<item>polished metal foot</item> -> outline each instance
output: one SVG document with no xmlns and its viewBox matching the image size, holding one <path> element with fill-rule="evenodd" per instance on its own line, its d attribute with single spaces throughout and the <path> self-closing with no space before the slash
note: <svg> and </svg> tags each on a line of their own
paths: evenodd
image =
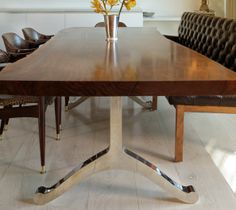
<svg viewBox="0 0 236 210">
<path fill-rule="evenodd" d="M 66 175 L 66 176 L 50 187 L 46 187 L 42 186 L 38 188 L 33 199 L 35 203 L 39 205 L 43 205 L 55 199 L 67 191 L 76 184 L 80 182 L 82 180 L 88 177 L 94 173 L 94 169 L 97 158 L 98 159 L 108 153 L 109 148 L 106 149 L 93 156 L 81 164 Z M 107 169 L 107 165 L 102 166 L 104 167 L 99 168 L 100 171 Z"/>
<path fill-rule="evenodd" d="M 56 139 L 58 142 L 60 139 L 60 134 L 57 134 Z"/>
<path fill-rule="evenodd" d="M 68 112 L 69 110 L 68 106 L 65 106 L 65 112 Z"/>
<path fill-rule="evenodd" d="M 41 168 L 40 174 L 45 174 L 46 172 L 46 168 L 47 167 L 43 166 Z"/>
<path fill-rule="evenodd" d="M 137 103 L 145 109 L 148 110 L 150 110 L 151 112 L 152 108 L 152 101 L 145 101 L 140 98 L 136 96 L 130 96 L 128 97 Z"/>
<path fill-rule="evenodd" d="M 8 125 L 6 123 L 4 126 L 4 131 L 7 131 L 8 129 Z"/>
<path fill-rule="evenodd" d="M 67 111 L 68 111 L 74 108 L 82 103 L 88 99 L 90 97 L 86 97 L 85 96 L 81 97 L 77 100 L 74 102 L 70 102 L 67 107 L 66 110 Z"/>
<path fill-rule="evenodd" d="M 192 204 L 197 202 L 199 198 L 197 193 L 192 185 L 186 186 L 184 186 L 178 183 L 171 178 L 159 169 L 158 167 L 142 157 L 128 149 L 124 149 L 124 152 L 129 156 L 137 160 L 137 171 L 138 173 L 143 175 L 150 180 L 155 183 L 181 201 L 187 203 Z"/>
<path fill-rule="evenodd" d="M 37 204 L 42 205 L 47 203 L 55 199 L 67 191 L 73 186 L 80 183 L 84 179 L 95 173 L 106 170 L 115 169 L 119 169 L 131 171 L 134 171 L 146 177 L 156 184 L 158 185 L 171 194 L 176 198 L 186 203 L 194 203 L 198 201 L 198 196 L 193 187 L 194 186 L 184 186 L 176 182 L 160 170 L 158 167 L 142 157 L 128 149 L 123 148 L 122 137 L 122 102 L 121 97 L 112 97 L 111 103 L 110 120 L 110 146 L 106 149 L 93 156 L 81 164 L 73 170 L 62 179 L 58 182 L 50 187 L 46 187 L 42 186 L 38 188 L 34 197 L 34 202 Z"/>
</svg>

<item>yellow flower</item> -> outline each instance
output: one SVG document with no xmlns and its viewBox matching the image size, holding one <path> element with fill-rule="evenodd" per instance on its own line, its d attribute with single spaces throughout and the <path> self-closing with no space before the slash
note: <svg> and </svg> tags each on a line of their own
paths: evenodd
<svg viewBox="0 0 236 210">
<path fill-rule="evenodd" d="M 118 0 L 107 0 L 107 4 L 108 4 L 113 7 L 114 6 L 118 4 Z"/>
<path fill-rule="evenodd" d="M 127 10 L 130 10 L 131 8 L 136 6 L 136 0 L 126 0 L 124 3 L 125 6 Z"/>
<path fill-rule="evenodd" d="M 96 13 L 103 13 L 104 11 L 104 10 L 100 1 L 101 0 L 92 0 L 91 5 L 92 3 L 92 8 L 94 8 Z"/>
</svg>

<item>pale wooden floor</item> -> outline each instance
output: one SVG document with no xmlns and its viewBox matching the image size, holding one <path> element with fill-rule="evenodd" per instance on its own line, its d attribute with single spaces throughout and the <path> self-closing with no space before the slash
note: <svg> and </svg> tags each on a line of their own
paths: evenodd
<svg viewBox="0 0 236 210">
<path fill-rule="evenodd" d="M 27 210 L 98 210 L 102 209 L 113 210 L 120 210 L 124 209 L 137 210 L 172 209 L 181 210 L 185 209 L 198 210 L 234 210 L 236 205 L 236 197 L 232 191 L 236 191 L 236 137 L 235 133 L 236 121 L 236 115 L 202 114 L 186 114 L 185 141 L 185 159 L 183 163 L 173 163 L 174 151 L 174 131 L 175 111 L 162 96 L 159 100 L 159 108 L 157 112 L 145 112 L 137 105 L 128 99 L 124 99 L 124 143 L 146 158 L 159 165 L 162 170 L 183 184 L 193 184 L 196 188 L 200 195 L 200 201 L 194 205 L 189 205 L 178 202 L 165 192 L 145 178 L 135 173 L 123 171 L 113 171 L 103 172 L 92 176 L 56 200 L 44 206 L 35 206 L 32 202 L 32 196 L 37 187 L 41 185 L 50 185 L 62 177 L 76 165 L 107 145 L 109 136 L 109 98 L 102 98 L 90 99 L 79 107 L 68 113 L 63 113 L 63 131 L 61 141 L 57 142 L 54 138 L 55 132 L 53 106 L 47 110 L 47 154 L 46 158 L 47 168 L 47 175 L 39 175 L 39 153 L 37 119 L 15 119 L 10 121 L 9 129 L 4 135 L 4 139 L 0 144 L 0 210 L 22 209 Z"/>
</svg>

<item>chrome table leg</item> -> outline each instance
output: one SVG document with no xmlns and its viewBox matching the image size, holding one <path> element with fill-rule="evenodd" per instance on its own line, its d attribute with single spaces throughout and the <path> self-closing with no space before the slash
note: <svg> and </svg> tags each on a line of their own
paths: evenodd
<svg viewBox="0 0 236 210">
<path fill-rule="evenodd" d="M 145 109 L 150 110 L 151 112 L 152 108 L 152 101 L 148 100 L 150 101 L 145 101 L 140 98 L 136 96 L 130 96 L 128 97 L 137 103 Z"/>
<path fill-rule="evenodd" d="M 140 98 L 136 96 L 129 96 L 130 100 L 131 99 L 141 106 L 145 109 L 152 111 L 153 107 L 152 106 L 152 102 L 151 100 L 147 101 L 145 101 Z M 68 111 L 74 108 L 82 103 L 88 99 L 90 97 L 83 97 L 85 96 L 81 97 L 74 102 L 70 102 L 68 105 L 67 107 L 66 105 L 65 111 Z"/>
<path fill-rule="evenodd" d="M 130 150 L 123 147 L 122 136 L 122 97 L 112 97 L 111 101 L 110 118 L 110 146 L 106 149 L 93 156 L 84 162 L 68 174 L 62 179 L 51 187 L 39 187 L 34 197 L 34 202 L 41 205 L 49 202 L 55 199 L 71 188 L 71 187 L 80 182 L 84 179 L 93 174 L 102 171 L 112 169 L 118 169 L 135 171 L 145 176 L 156 184 L 158 185 L 178 199 L 186 203 L 194 203 L 198 200 L 198 196 L 193 187 L 191 186 L 183 186 L 174 181 L 169 177 L 165 174 L 153 164 L 143 158 Z"/>
<path fill-rule="evenodd" d="M 74 102 L 70 102 L 66 108 L 65 112 L 66 111 L 68 111 L 79 105 L 89 98 L 90 97 L 81 96 L 83 97 L 81 97 Z"/>
</svg>

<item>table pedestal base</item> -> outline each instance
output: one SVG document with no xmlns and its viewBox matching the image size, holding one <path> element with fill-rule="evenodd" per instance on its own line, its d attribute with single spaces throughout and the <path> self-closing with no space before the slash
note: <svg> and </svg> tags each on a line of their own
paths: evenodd
<svg viewBox="0 0 236 210">
<path fill-rule="evenodd" d="M 151 101 L 145 101 L 140 98 L 141 97 L 133 96 L 128 97 L 131 99 L 141 106 L 145 109 L 152 111 L 153 109 L 153 102 Z M 74 108 L 82 103 L 88 99 L 90 97 L 82 96 L 81 97 L 77 99 L 77 100 L 73 102 L 69 102 L 69 104 L 65 107 L 65 111 L 68 111 Z"/>
<path fill-rule="evenodd" d="M 177 183 L 165 174 L 153 164 L 143 158 L 137 154 L 128 149 L 123 147 L 122 138 L 122 97 L 112 97 L 111 101 L 110 120 L 110 146 L 106 149 L 93 156 L 84 162 L 79 166 L 73 170 L 57 183 L 49 188 L 45 187 L 39 187 L 34 197 L 34 202 L 41 205 L 49 202 L 53 200 L 61 195 L 72 187 L 93 174 L 99 172 L 106 170 L 115 169 L 129 170 L 134 171 L 143 175 L 161 187 L 165 190 L 170 193 L 176 198 L 186 203 L 194 203 L 198 200 L 198 196 L 193 187 L 194 186 L 183 186 Z"/>
<path fill-rule="evenodd" d="M 65 111 L 68 111 L 74 108 L 82 103 L 88 99 L 89 97 L 82 96 L 74 102 L 70 102 L 65 108 Z"/>
</svg>

